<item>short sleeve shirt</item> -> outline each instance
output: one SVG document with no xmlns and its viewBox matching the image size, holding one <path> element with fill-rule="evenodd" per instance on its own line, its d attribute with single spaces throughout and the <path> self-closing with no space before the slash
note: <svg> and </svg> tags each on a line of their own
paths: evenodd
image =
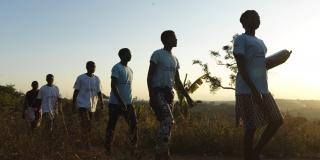
<svg viewBox="0 0 320 160">
<path fill-rule="evenodd" d="M 234 41 L 233 53 L 236 55 L 241 55 L 244 57 L 245 61 L 245 68 L 254 84 L 258 90 L 259 91 L 263 94 L 268 94 L 269 92 L 268 88 L 267 75 L 266 63 L 265 56 L 267 52 L 267 49 L 263 41 L 254 36 L 251 36 L 246 34 L 242 34 L 238 36 L 237 36 Z M 236 94 L 251 94 L 251 90 L 250 89 L 239 73 L 238 72 L 236 79 Z"/>
<path fill-rule="evenodd" d="M 173 54 L 163 49 L 159 49 L 152 54 L 150 61 L 156 64 L 156 70 L 154 76 L 152 80 L 152 86 L 153 88 L 160 87 L 166 87 L 173 88 L 174 84 L 175 77 L 176 71 L 180 68 L 178 60 Z"/>
<path fill-rule="evenodd" d="M 78 76 L 74 85 L 74 89 L 79 91 L 78 95 L 76 99 L 76 103 L 77 107 L 83 108 L 87 108 L 90 112 L 94 112 L 96 111 L 96 107 L 98 100 L 98 93 L 101 92 L 101 85 L 100 80 L 98 76 L 94 75 L 91 77 L 86 74 L 81 74 L 83 75 Z"/>
<path fill-rule="evenodd" d="M 58 100 L 61 96 L 58 87 L 54 85 L 50 86 L 45 85 L 41 87 L 38 94 L 37 99 L 41 99 L 41 105 L 42 113 L 54 113 L 55 107 L 57 106 Z"/>
<path fill-rule="evenodd" d="M 117 79 L 116 85 L 118 89 L 119 93 L 120 96 L 126 105 L 131 104 L 132 102 L 132 87 L 133 73 L 132 69 L 128 66 L 125 66 L 120 63 L 115 64 L 112 69 L 111 79 L 112 77 Z M 109 103 L 119 105 L 120 103 L 113 91 L 112 92 L 111 90 Z"/>
</svg>

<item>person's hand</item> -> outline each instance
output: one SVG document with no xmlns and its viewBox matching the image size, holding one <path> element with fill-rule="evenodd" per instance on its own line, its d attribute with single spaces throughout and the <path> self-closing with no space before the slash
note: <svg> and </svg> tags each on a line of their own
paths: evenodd
<svg viewBox="0 0 320 160">
<path fill-rule="evenodd" d="M 100 109 L 103 110 L 104 108 L 104 103 L 101 99 L 99 102 Z"/>
<path fill-rule="evenodd" d="M 76 102 L 74 100 L 72 103 L 72 112 L 75 113 L 76 111 Z"/>
<path fill-rule="evenodd" d="M 187 102 L 190 107 L 194 107 L 194 102 L 190 97 L 186 97 Z"/>
<path fill-rule="evenodd" d="M 261 94 L 257 89 L 253 89 L 252 92 L 254 102 L 258 104 L 259 106 L 263 106 L 263 98 Z"/>
<path fill-rule="evenodd" d="M 128 110 L 127 106 L 123 103 L 122 102 L 121 109 L 124 111 L 128 111 Z"/>
<path fill-rule="evenodd" d="M 150 107 L 155 106 L 155 96 L 154 92 L 150 91 L 149 94 L 149 105 Z"/>
</svg>

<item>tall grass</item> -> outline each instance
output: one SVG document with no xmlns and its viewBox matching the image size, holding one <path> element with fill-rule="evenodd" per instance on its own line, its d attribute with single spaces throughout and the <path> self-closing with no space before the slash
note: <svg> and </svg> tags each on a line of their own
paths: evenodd
<svg viewBox="0 0 320 160">
<path fill-rule="evenodd" d="M 22 119 L 22 103 L 23 95 L 15 95 L 15 99 L 11 97 L 11 102 L 7 101 L 5 105 L 0 102 L 1 109 L 0 118 L 0 160 L 39 160 L 43 159 L 50 160 L 77 160 L 92 156 L 96 159 L 104 159 L 103 153 L 96 154 L 84 153 L 78 148 L 81 140 L 80 132 L 79 119 L 77 114 L 72 112 L 70 101 L 65 99 L 63 102 L 64 122 L 61 114 L 56 121 L 56 127 L 54 133 L 54 140 L 44 143 L 44 136 L 41 128 L 32 131 L 28 123 Z M 197 109 L 191 110 L 191 115 L 189 120 L 177 118 L 177 123 L 173 128 L 171 150 L 173 154 L 211 155 L 212 156 L 230 156 L 239 157 L 242 153 L 242 128 L 236 128 L 234 120 L 233 113 L 225 112 L 213 105 L 211 110 L 202 111 L 201 106 Z M 320 121 L 315 121 L 309 120 L 303 117 L 290 116 L 290 114 L 285 114 L 285 122 L 277 134 L 264 151 L 264 156 L 277 158 L 284 157 L 317 157 L 320 152 Z M 139 149 L 143 157 L 149 156 L 153 153 L 154 139 L 158 123 L 155 119 L 154 114 L 146 102 L 137 102 L 135 105 L 138 119 L 139 137 Z M 114 144 L 115 155 L 116 159 L 130 159 L 127 140 L 128 128 L 124 120 L 121 118 L 117 126 Z M 103 151 L 103 147 L 108 110 L 106 109 L 95 115 L 91 141 L 94 147 Z"/>
</svg>

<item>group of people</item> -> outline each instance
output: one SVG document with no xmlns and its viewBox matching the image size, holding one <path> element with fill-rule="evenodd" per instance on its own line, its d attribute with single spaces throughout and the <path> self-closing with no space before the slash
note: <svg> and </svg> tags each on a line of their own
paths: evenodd
<svg viewBox="0 0 320 160">
<path fill-rule="evenodd" d="M 235 38 L 234 43 L 233 51 L 238 67 L 238 74 L 236 80 L 236 118 L 238 125 L 241 119 L 245 127 L 244 142 L 244 156 L 246 160 L 258 160 L 261 152 L 264 147 L 270 140 L 279 128 L 283 122 L 283 118 L 275 101 L 268 89 L 267 74 L 267 70 L 276 66 L 266 63 L 265 57 L 267 49 L 263 41 L 259 39 L 255 36 L 255 32 L 258 28 L 260 24 L 260 18 L 257 12 L 253 10 L 247 10 L 241 16 L 240 21 L 246 32 Z M 194 102 L 183 86 L 180 79 L 179 72 L 180 65 L 178 59 L 172 53 L 172 49 L 177 46 L 177 39 L 173 30 L 166 30 L 161 35 L 161 41 L 163 44 L 163 48 L 155 51 L 151 56 L 149 69 L 147 78 L 147 82 L 150 100 L 150 105 L 155 114 L 156 118 L 159 122 L 159 128 L 156 136 L 155 157 L 156 160 L 166 160 L 171 159 L 169 149 L 171 133 L 173 122 L 172 110 L 174 98 L 173 86 L 175 86 L 183 95 L 186 99 L 189 106 L 193 106 Z M 132 55 L 128 48 L 123 48 L 117 53 L 121 61 L 113 66 L 111 76 L 111 92 L 108 106 L 109 112 L 109 118 L 106 129 L 105 145 L 106 153 L 111 154 L 114 133 L 118 118 L 121 116 L 125 119 L 129 127 L 129 139 L 132 151 L 136 151 L 138 139 L 137 134 L 137 121 L 135 109 L 132 103 L 132 87 L 133 71 L 128 65 Z M 83 143 L 90 148 L 90 138 L 92 116 L 98 105 L 102 110 L 104 105 L 101 89 L 101 83 L 99 77 L 94 74 L 96 66 L 94 62 L 90 61 L 86 64 L 87 72 L 77 77 L 74 87 L 73 100 L 73 106 L 78 108 Z M 26 93 L 25 112 L 24 116 L 32 117 L 31 124 L 33 128 L 40 126 L 40 120 L 44 122 L 45 130 L 51 133 L 53 130 L 54 120 L 61 108 L 61 97 L 58 87 L 53 84 L 54 77 L 51 73 L 46 76 L 47 85 L 42 86 L 38 91 L 38 82 L 32 82 L 32 90 Z M 256 144 L 254 146 L 254 138 L 256 129 L 268 125 Z"/>
</svg>

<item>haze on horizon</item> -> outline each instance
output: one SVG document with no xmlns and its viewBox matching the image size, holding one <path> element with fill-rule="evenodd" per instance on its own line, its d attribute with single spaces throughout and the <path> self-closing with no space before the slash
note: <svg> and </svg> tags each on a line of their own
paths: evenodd
<svg viewBox="0 0 320 160">
<path fill-rule="evenodd" d="M 134 56 L 129 64 L 134 71 L 133 95 L 141 99 L 148 99 L 146 80 L 150 57 L 153 51 L 162 47 L 160 36 L 161 32 L 168 29 L 175 30 L 178 40 L 178 46 L 172 50 L 179 60 L 181 79 L 187 72 L 190 79 L 194 80 L 201 75 L 201 68 L 192 65 L 192 60 L 198 59 L 209 63 L 210 70 L 216 75 L 224 78 L 225 85 L 229 83 L 227 77 L 226 70 L 215 65 L 213 60 L 209 55 L 210 50 L 221 50 L 222 46 L 228 44 L 234 34 L 244 32 L 238 18 L 247 9 L 256 9 L 261 17 L 261 25 L 257 32 L 257 37 L 263 39 L 268 48 L 268 56 L 284 48 L 294 51 L 287 63 L 269 71 L 269 88 L 276 98 L 289 99 L 320 99 L 320 87 L 319 64 L 318 41 L 320 24 L 318 20 L 320 16 L 320 1 L 314 0 L 303 1 L 295 0 L 270 1 L 254 0 L 235 1 L 229 0 L 220 1 L 216 0 L 188 1 L 179 0 L 173 1 L 168 0 L 138 1 L 121 1 L 113 0 L 103 1 L 97 0 L 93 1 L 79 0 L 64 1 L 60 0 L 55 1 L 19 0 L 15 1 L 3 0 L 0 4 L 0 68 L 0 85 L 13 84 L 21 91 L 26 92 L 33 80 L 38 80 L 41 85 L 45 84 L 45 75 L 52 72 L 55 76 L 55 83 L 60 89 L 63 97 L 71 98 L 76 77 L 85 72 L 85 63 L 89 60 L 95 61 L 97 65 L 96 73 L 102 81 L 103 93 L 108 95 L 110 91 L 110 78 L 112 66 L 119 61 L 117 54 L 118 50 L 125 47 L 129 48 Z M 204 85 L 192 97 L 196 100 L 234 100 L 234 91 L 219 90 L 216 94 L 210 94 L 208 87 Z"/>
</svg>

